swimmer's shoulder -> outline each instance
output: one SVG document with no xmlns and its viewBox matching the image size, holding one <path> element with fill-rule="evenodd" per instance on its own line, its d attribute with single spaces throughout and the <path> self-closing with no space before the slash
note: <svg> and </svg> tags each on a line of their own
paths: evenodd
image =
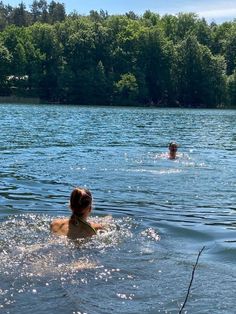
<svg viewBox="0 0 236 314">
<path fill-rule="evenodd" d="M 97 231 L 98 230 L 104 229 L 104 224 L 95 222 L 90 222 L 90 226 L 95 230 Z"/>
<path fill-rule="evenodd" d="M 103 230 L 107 228 L 112 221 L 112 216 L 108 215 L 110 216 L 107 216 L 103 217 L 101 221 L 90 221 L 90 225 L 93 226 L 91 227 L 97 231 L 98 230 Z"/>
<path fill-rule="evenodd" d="M 50 229 L 51 231 L 56 233 L 60 230 L 64 229 L 65 227 L 69 228 L 68 227 L 69 220 L 67 219 L 54 219 L 50 224 Z"/>
</svg>

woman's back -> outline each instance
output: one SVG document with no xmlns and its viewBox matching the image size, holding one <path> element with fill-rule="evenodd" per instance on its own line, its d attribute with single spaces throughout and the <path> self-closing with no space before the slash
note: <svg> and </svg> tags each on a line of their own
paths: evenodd
<svg viewBox="0 0 236 314">
<path fill-rule="evenodd" d="M 96 234 L 96 230 L 87 222 L 81 219 L 77 219 L 77 220 L 73 219 L 69 218 L 71 219 L 57 219 L 52 222 L 50 226 L 52 232 L 57 235 L 61 236 L 66 236 L 71 239 L 76 239 L 81 238 L 90 237 Z"/>
</svg>

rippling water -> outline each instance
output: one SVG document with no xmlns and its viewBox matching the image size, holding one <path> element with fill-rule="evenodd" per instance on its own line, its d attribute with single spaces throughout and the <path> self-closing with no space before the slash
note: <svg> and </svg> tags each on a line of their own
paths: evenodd
<svg viewBox="0 0 236 314">
<path fill-rule="evenodd" d="M 31 105 L 0 105 L 1 114 L 0 135 L 0 260 L 0 313 L 23 313 L 89 313 L 178 313 L 186 295 L 194 263 L 201 248 L 206 246 L 199 260 L 189 298 L 185 307 L 185 313 L 235 313 L 236 269 L 236 207 L 235 203 L 236 179 L 236 111 L 126 108 Z M 89 187 L 94 195 L 94 205 L 93 218 L 100 219 L 107 214 L 113 217 L 108 231 L 82 243 L 72 243 L 66 239 L 53 237 L 49 232 L 49 222 L 56 216 L 69 216 L 68 201 L 71 189 L 77 185 Z M 173 161 L 166 158 L 167 146 L 172 139 L 180 143 L 179 158 Z"/>
</svg>

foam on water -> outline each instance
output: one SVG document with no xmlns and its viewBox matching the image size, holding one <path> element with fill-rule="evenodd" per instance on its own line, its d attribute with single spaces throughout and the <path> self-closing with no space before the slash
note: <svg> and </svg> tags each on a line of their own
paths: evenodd
<svg viewBox="0 0 236 314">
<path fill-rule="evenodd" d="M 122 273 L 116 261 L 110 267 L 107 261 L 107 256 L 111 255 L 118 256 L 121 245 L 128 241 L 133 241 L 134 235 L 133 231 L 136 229 L 136 224 L 130 217 L 113 219 L 109 217 L 109 228 L 88 240 L 71 241 L 64 237 L 57 237 L 49 233 L 49 224 L 52 218 L 47 215 L 24 214 L 10 216 L 1 221 L 0 226 L 0 239 L 1 243 L 0 254 L 1 263 L 0 270 L 0 275 L 1 287 L 0 292 L 1 308 L 10 313 L 16 311 L 15 305 L 18 301 L 19 296 L 28 298 L 29 304 L 33 302 L 34 296 L 48 289 L 54 289 L 55 281 L 59 283 L 59 286 L 67 296 L 73 294 L 73 287 L 78 287 L 86 285 L 90 285 L 90 282 L 96 283 L 120 281 L 132 280 L 132 275 Z M 154 229 L 148 228 L 141 232 L 139 236 L 143 244 L 142 254 L 147 254 L 149 249 L 145 244 L 145 239 L 153 241 L 159 241 L 159 236 Z M 117 298 L 130 300 L 134 297 L 132 293 L 122 293 L 116 292 Z M 100 217 L 93 217 L 98 221 L 104 219 Z"/>
<path fill-rule="evenodd" d="M 223 314 L 234 313 L 236 284 L 235 273 L 235 190 L 236 184 L 235 155 L 235 111 L 223 110 L 199 110 L 93 107 L 71 106 L 49 106 L 1 105 L 0 160 L 1 167 L 0 180 L 1 191 L 0 236 L 0 311 L 4 314 L 60 314 L 85 313 L 93 314 L 128 313 L 176 313 L 185 296 L 193 264 L 202 245 L 207 247 L 202 256 L 186 310 L 190 313 L 206 313 Z M 94 198 L 94 219 L 107 215 L 113 216 L 109 229 L 88 240 L 75 242 L 53 236 L 49 233 L 49 222 L 58 215 L 68 216 L 68 200 L 71 189 L 77 185 L 86 186 L 92 191 Z M 173 139 L 180 143 L 178 159 L 172 161 L 167 158 L 167 143 Z"/>
</svg>

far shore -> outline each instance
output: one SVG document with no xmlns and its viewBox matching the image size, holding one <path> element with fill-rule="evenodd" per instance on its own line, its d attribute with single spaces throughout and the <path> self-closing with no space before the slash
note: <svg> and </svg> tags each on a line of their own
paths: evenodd
<svg viewBox="0 0 236 314">
<path fill-rule="evenodd" d="M 173 106 L 167 106 L 163 104 L 158 103 L 160 104 L 149 103 L 145 104 L 135 103 L 129 104 L 131 103 L 116 105 L 118 104 L 106 104 L 102 105 L 94 104 L 81 104 L 73 103 L 75 104 L 70 103 L 55 101 L 50 101 L 42 100 L 41 98 L 37 97 L 24 97 L 12 95 L 13 96 L 0 96 L 0 104 L 28 104 L 47 105 L 45 104 L 52 105 L 67 105 L 88 106 L 86 105 L 98 107 L 104 106 L 107 107 L 140 107 L 151 108 L 172 109 L 225 109 L 229 109 L 233 110 L 236 109 L 236 105 L 234 106 L 230 106 L 224 105 L 210 108 L 201 104 L 199 105 L 194 105 L 182 106 L 179 104 L 177 104 Z"/>
<path fill-rule="evenodd" d="M 9 96 L 0 96 L 0 103 L 9 104 L 15 103 L 24 104 L 39 104 L 41 103 L 40 98 L 32 97 L 27 97 Z"/>
</svg>

